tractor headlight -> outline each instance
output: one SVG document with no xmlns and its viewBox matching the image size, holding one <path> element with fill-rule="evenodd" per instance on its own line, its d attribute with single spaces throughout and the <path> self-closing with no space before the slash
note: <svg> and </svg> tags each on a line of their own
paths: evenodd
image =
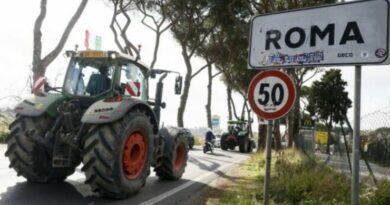
<svg viewBox="0 0 390 205">
<path fill-rule="evenodd" d="M 114 59 L 118 58 L 117 57 L 117 54 L 114 52 L 113 52 L 109 54 L 109 58 Z"/>
</svg>

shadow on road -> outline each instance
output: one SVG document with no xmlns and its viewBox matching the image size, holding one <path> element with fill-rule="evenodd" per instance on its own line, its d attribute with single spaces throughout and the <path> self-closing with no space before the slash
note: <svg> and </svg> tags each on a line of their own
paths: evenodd
<svg viewBox="0 0 390 205">
<path fill-rule="evenodd" d="M 216 169 L 220 166 L 220 164 L 212 161 L 210 160 L 206 160 L 212 165 L 210 165 L 203 163 L 199 160 L 193 157 L 192 157 L 188 159 L 188 161 L 194 164 L 199 167 L 199 168 L 203 170 L 212 171 Z M 204 158 L 203 160 L 205 160 Z"/>
<path fill-rule="evenodd" d="M 183 180 L 174 181 L 154 180 L 143 188 L 138 194 L 123 200 L 117 200 L 101 197 L 97 195 L 89 195 L 92 194 L 89 189 L 88 191 L 83 191 L 78 190 L 80 184 L 74 185 L 68 182 L 64 182 L 56 184 L 35 184 L 26 182 L 18 183 L 14 186 L 8 188 L 6 192 L 0 194 L 0 204 L 3 205 L 60 205 L 98 205 L 102 204 L 123 205 L 136 205 L 147 201 L 152 198 L 163 194 L 167 191 L 185 184 L 191 182 L 191 186 L 185 188 L 178 193 L 174 193 L 163 198 L 156 204 L 169 205 L 173 203 L 177 205 L 199 204 L 201 190 L 215 189 L 206 184 L 183 179 Z M 83 192 L 86 192 L 88 196 L 83 196 Z"/>
<path fill-rule="evenodd" d="M 15 205 L 23 205 L 27 204 L 32 205 L 45 205 L 66 204 L 79 205 L 90 204 L 93 200 L 92 196 L 88 197 L 84 197 L 73 185 L 67 182 L 64 182 L 56 184 L 35 184 L 26 182 L 22 182 L 10 187 L 8 187 L 6 192 L 0 194 L 1 198 L 0 200 L 0 204 Z"/>
</svg>

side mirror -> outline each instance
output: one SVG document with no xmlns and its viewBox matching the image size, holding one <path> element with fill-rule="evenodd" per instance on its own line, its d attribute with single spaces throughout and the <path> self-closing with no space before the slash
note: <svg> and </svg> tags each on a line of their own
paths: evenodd
<svg viewBox="0 0 390 205">
<path fill-rule="evenodd" d="M 182 86 L 182 76 L 177 76 L 175 80 L 175 93 L 176 95 L 180 95 L 181 94 Z"/>
</svg>

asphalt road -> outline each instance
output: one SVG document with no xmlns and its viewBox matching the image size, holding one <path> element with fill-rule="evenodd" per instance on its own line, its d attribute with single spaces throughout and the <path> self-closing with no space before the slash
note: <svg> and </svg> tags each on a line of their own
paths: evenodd
<svg viewBox="0 0 390 205">
<path fill-rule="evenodd" d="M 117 205 L 124 204 L 128 205 L 137 204 L 147 205 L 152 204 L 166 205 L 179 204 L 192 204 L 196 203 L 197 198 L 197 193 L 218 177 L 225 177 L 224 173 L 232 166 L 236 165 L 249 158 L 249 154 L 242 154 L 237 151 L 223 151 L 216 149 L 214 154 L 204 154 L 200 147 L 196 147 L 192 150 L 190 150 L 188 163 L 182 179 L 177 181 L 161 181 L 155 176 L 154 172 L 150 175 L 144 188 L 137 194 L 125 200 L 113 200 L 100 197 L 92 192 L 88 186 L 84 184 L 85 177 L 78 167 L 75 173 L 69 177 L 65 182 L 58 184 L 35 184 L 27 183 L 23 177 L 17 177 L 13 169 L 8 168 L 9 163 L 7 158 L 3 156 L 6 149 L 6 145 L 0 144 L 0 204 L 13 205 L 20 205 L 24 204 L 35 205 L 55 205 L 68 204 L 77 205 L 86 204 L 90 205 L 101 204 L 113 204 Z"/>
</svg>

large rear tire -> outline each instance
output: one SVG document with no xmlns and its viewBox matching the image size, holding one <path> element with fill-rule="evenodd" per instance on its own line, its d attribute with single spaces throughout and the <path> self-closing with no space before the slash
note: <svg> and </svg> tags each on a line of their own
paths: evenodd
<svg viewBox="0 0 390 205">
<path fill-rule="evenodd" d="M 189 143 L 189 147 L 188 145 L 189 149 L 193 149 L 194 143 L 194 141 L 190 142 Z"/>
<path fill-rule="evenodd" d="M 222 135 L 221 138 L 220 142 L 221 148 L 222 150 L 226 151 L 228 149 L 228 145 L 226 139 L 227 141 L 227 136 L 229 135 L 224 134 L 226 135 Z"/>
<path fill-rule="evenodd" d="M 126 198 L 136 193 L 145 185 L 146 179 L 150 173 L 150 168 L 153 151 L 153 134 L 152 125 L 148 117 L 142 112 L 137 110 L 129 113 L 119 121 L 112 123 L 97 126 L 93 128 L 85 142 L 83 160 L 84 166 L 82 169 L 86 175 L 86 183 L 89 184 L 94 192 L 98 192 L 103 196 L 120 199 Z"/>
<path fill-rule="evenodd" d="M 18 116 L 16 120 L 10 124 L 9 129 L 10 129 L 10 133 L 6 140 L 8 148 L 5 154 L 9 159 L 10 163 L 9 167 L 11 167 L 16 171 L 18 176 L 24 176 L 29 182 L 40 183 L 47 183 L 60 182 L 64 180 L 75 171 L 75 167 L 81 162 L 78 160 L 74 160 L 72 166 L 68 168 L 56 168 L 52 167 L 52 161 L 51 152 L 43 144 L 39 144 L 36 140 L 32 139 L 30 135 L 32 135 L 43 138 L 54 120 L 54 119 L 45 115 L 38 117 L 34 117 Z M 29 136 L 25 134 L 30 133 Z"/>
<path fill-rule="evenodd" d="M 254 142 L 251 140 L 249 140 L 248 143 L 248 148 L 247 153 L 252 153 L 254 147 L 253 144 Z"/>
<path fill-rule="evenodd" d="M 160 135 L 162 135 L 164 140 L 164 146 L 162 156 L 157 159 L 157 165 L 155 169 L 156 174 L 160 179 L 165 180 L 177 180 L 181 178 L 185 170 L 187 164 L 188 154 L 188 148 L 187 141 L 184 135 L 181 133 L 179 128 L 171 127 L 167 128 L 162 128 L 160 131 Z"/>
<path fill-rule="evenodd" d="M 248 136 L 239 136 L 239 151 L 242 153 L 246 153 L 248 152 L 249 142 Z"/>
</svg>

